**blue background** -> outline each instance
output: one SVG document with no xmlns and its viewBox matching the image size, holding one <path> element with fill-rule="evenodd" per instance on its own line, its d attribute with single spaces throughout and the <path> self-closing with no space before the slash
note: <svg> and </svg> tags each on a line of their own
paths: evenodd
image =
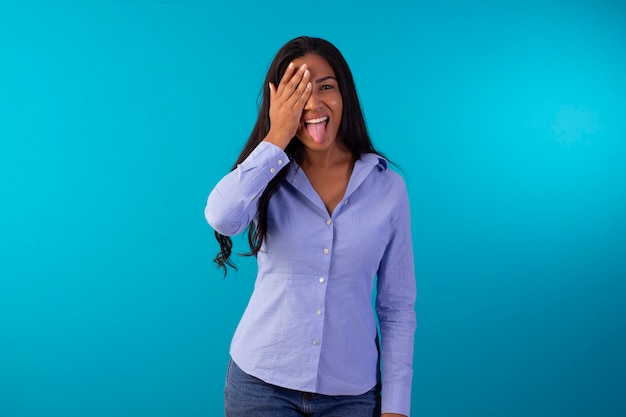
<svg viewBox="0 0 626 417">
<path fill-rule="evenodd" d="M 376 2 L 213 2 L 198 0 L 1 1 L 0 7 L 0 417 L 63 416 L 222 416 L 222 390 L 230 339 L 253 286 L 254 261 L 237 258 L 240 270 L 224 280 L 211 261 L 218 247 L 202 213 L 209 190 L 232 165 L 256 118 L 256 98 L 271 58 L 282 44 L 301 33 L 327 38 L 339 47 L 352 67 L 374 143 L 404 169 L 411 199 L 418 288 L 413 414 L 417 416 L 626 416 L 626 18 L 625 8 L 617 1 L 528 1 L 515 4 L 500 1 Z M 245 240 L 236 238 L 236 250 L 245 251 Z"/>
</svg>

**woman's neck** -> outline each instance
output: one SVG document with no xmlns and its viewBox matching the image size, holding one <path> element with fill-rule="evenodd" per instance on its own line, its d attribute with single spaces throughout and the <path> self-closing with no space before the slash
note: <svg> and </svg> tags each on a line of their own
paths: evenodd
<svg viewBox="0 0 626 417">
<path fill-rule="evenodd" d="M 317 151 L 304 148 L 302 161 L 301 165 L 303 169 L 324 170 L 346 164 L 352 164 L 354 160 L 352 153 L 342 144 L 329 149 Z"/>
</svg>

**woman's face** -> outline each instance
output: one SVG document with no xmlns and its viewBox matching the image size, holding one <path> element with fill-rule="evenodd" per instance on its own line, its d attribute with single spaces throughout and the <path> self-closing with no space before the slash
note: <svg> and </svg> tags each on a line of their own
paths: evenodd
<svg viewBox="0 0 626 417">
<path fill-rule="evenodd" d="M 343 104 L 342 98 L 334 71 L 325 59 L 318 55 L 308 54 L 293 61 L 296 68 L 305 63 L 310 73 L 310 81 L 312 85 L 312 92 L 304 107 L 301 119 L 301 123 L 296 135 L 304 145 L 313 149 L 322 149 L 334 144 L 337 140 L 338 131 L 342 116 Z"/>
</svg>

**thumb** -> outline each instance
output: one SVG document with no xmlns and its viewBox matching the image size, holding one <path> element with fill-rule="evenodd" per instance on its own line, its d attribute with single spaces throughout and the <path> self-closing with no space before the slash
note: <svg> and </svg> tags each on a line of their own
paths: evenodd
<svg viewBox="0 0 626 417">
<path fill-rule="evenodd" d="M 275 96 L 276 92 L 276 89 L 273 83 L 271 82 L 269 82 L 270 99 L 271 100 L 273 100 Z"/>
</svg>

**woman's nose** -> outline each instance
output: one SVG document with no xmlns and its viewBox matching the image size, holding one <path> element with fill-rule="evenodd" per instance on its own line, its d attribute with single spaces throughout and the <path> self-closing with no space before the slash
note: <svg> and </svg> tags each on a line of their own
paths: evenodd
<svg viewBox="0 0 626 417">
<path fill-rule="evenodd" d="M 319 106 L 320 101 L 318 96 L 316 92 L 312 90 L 311 94 L 307 100 L 304 107 L 304 110 L 313 110 L 318 108 Z"/>
</svg>

